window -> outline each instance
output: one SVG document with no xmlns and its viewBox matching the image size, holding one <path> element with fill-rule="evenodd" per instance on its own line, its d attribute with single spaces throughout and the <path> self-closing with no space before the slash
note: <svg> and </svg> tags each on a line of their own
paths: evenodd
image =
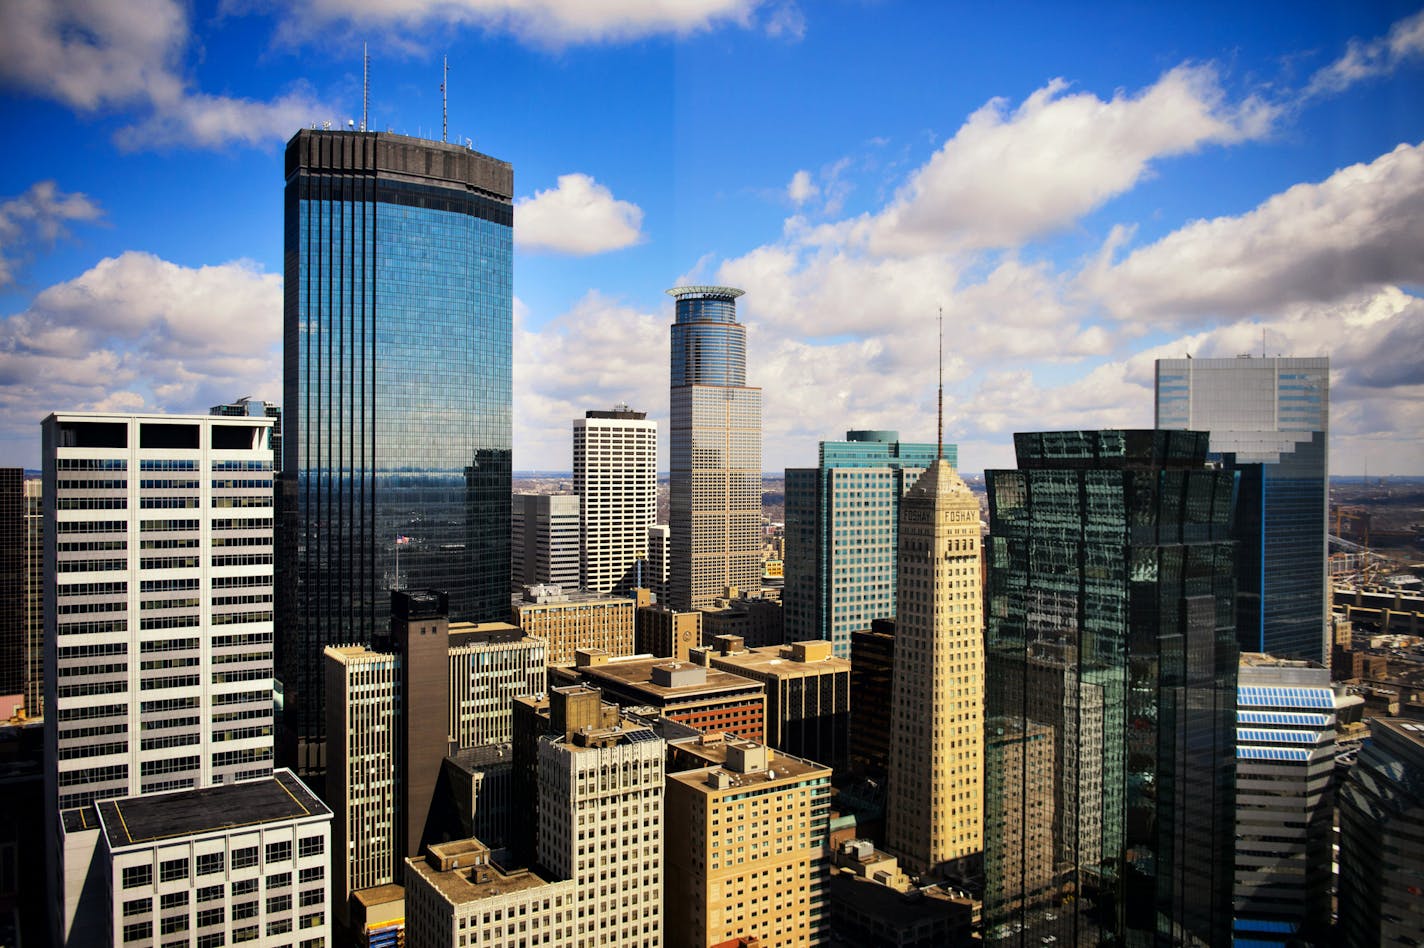
<svg viewBox="0 0 1424 948">
<path fill-rule="evenodd" d="M 220 886 L 209 886 L 198 889 L 197 901 L 201 903 L 223 899 L 224 894 L 224 887 Z"/>
<path fill-rule="evenodd" d="M 279 842 L 269 843 L 266 848 L 266 861 L 269 863 L 288 861 L 291 857 L 291 841 L 281 841 Z"/>
<path fill-rule="evenodd" d="M 234 943 L 254 941 L 258 939 L 260 931 L 260 927 L 256 925 L 235 929 L 233 933 L 233 939 Z"/>
<path fill-rule="evenodd" d="M 133 924 L 125 925 L 123 929 L 123 941 L 127 943 L 152 938 L 153 927 L 151 922 L 142 922 Z"/>
<path fill-rule="evenodd" d="M 304 890 L 300 892 L 300 907 L 309 907 L 315 905 L 320 905 L 324 901 L 325 893 L 324 889 L 318 888 L 319 889 Z"/>
<path fill-rule="evenodd" d="M 259 860 L 259 847 L 254 846 L 232 850 L 231 869 L 240 869 L 249 868 L 257 865 Z"/>
<path fill-rule="evenodd" d="M 213 908 L 198 911 L 197 923 L 200 928 L 215 925 L 223 924 L 225 920 L 225 911 L 221 906 Z"/>
<path fill-rule="evenodd" d="M 259 909 L 259 903 L 254 900 L 234 905 L 233 907 L 232 918 L 235 920 L 240 920 L 254 918 L 258 915 Z"/>
<path fill-rule="evenodd" d="M 300 928 L 307 928 L 318 927 L 324 924 L 324 913 L 319 912 L 301 916 Z"/>
<path fill-rule="evenodd" d="M 144 914 L 151 910 L 151 900 L 147 898 L 140 899 L 128 900 L 123 903 L 123 917 L 129 917 Z"/>
<path fill-rule="evenodd" d="M 225 943 L 225 936 L 223 932 L 216 932 L 199 936 L 196 943 L 197 948 L 221 948 Z"/>
<path fill-rule="evenodd" d="M 167 882 L 188 878 L 189 864 L 187 857 L 178 859 L 160 862 L 160 881 Z"/>
<path fill-rule="evenodd" d="M 201 876 L 222 872 L 224 868 L 224 853 L 199 854 L 197 858 L 197 874 Z"/>
<path fill-rule="evenodd" d="M 292 905 L 291 895 L 283 895 L 269 897 L 267 901 L 267 911 L 269 915 L 273 915 L 282 914 L 290 912 Z"/>
<path fill-rule="evenodd" d="M 125 867 L 122 872 L 122 883 L 124 889 L 152 885 L 152 865 Z"/>
<path fill-rule="evenodd" d="M 160 922 L 160 932 L 165 935 L 189 930 L 189 916 L 185 914 L 163 918 Z"/>
<path fill-rule="evenodd" d="M 260 881 L 256 879 L 234 881 L 230 889 L 234 897 L 250 894 L 256 892 Z"/>
<path fill-rule="evenodd" d="M 300 857 L 305 857 L 319 855 L 324 852 L 324 838 L 320 836 L 314 836 L 310 837 L 306 837 L 300 840 L 298 853 Z"/>
<path fill-rule="evenodd" d="M 324 864 L 301 869 L 299 873 L 299 882 L 306 883 L 324 879 Z"/>
<path fill-rule="evenodd" d="M 289 918 L 282 918 L 269 921 L 267 927 L 267 935 L 270 937 L 291 932 L 292 930 L 292 920 Z"/>
<path fill-rule="evenodd" d="M 160 897 L 161 901 L 161 909 L 166 910 L 187 906 L 189 902 L 190 894 L 188 890 L 165 894 Z"/>
<path fill-rule="evenodd" d="M 291 873 L 275 873 L 267 876 L 266 881 L 266 886 L 269 890 L 289 886 L 291 885 Z"/>
</svg>

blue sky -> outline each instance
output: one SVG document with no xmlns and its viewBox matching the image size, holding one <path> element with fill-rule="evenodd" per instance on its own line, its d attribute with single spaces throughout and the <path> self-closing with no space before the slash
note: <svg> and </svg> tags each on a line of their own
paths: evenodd
<svg viewBox="0 0 1424 948">
<path fill-rule="evenodd" d="M 282 144 L 299 126 L 361 117 L 361 42 L 371 44 L 371 127 L 439 138 L 441 57 L 450 58 L 449 136 L 514 164 L 516 187 L 515 468 L 568 469 L 571 418 L 623 400 L 666 421 L 669 287 L 685 280 L 736 284 L 750 335 L 749 380 L 764 387 L 765 469 L 814 464 L 816 442 L 854 428 L 898 428 L 907 439 L 933 438 L 935 311 L 945 311 L 946 432 L 967 471 L 1011 465 L 1014 430 L 1151 425 L 1152 358 L 1261 352 L 1332 356 L 1332 471 L 1424 475 L 1424 14 L 1416 3 L 976 4 L 777 0 L 312 0 L 308 3 L 9 0 L 0 9 L 0 97 L 8 138 L 0 169 L 0 465 L 38 465 L 38 420 L 55 409 L 192 411 L 243 394 L 280 400 Z"/>
</svg>

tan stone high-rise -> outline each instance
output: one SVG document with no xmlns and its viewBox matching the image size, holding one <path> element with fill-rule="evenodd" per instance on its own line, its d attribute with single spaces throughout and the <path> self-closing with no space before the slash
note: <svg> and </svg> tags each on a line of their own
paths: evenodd
<svg viewBox="0 0 1424 948">
<path fill-rule="evenodd" d="M 946 460 L 938 458 L 902 498 L 899 525 L 897 593 L 898 610 L 893 671 L 886 844 L 912 872 L 928 872 L 982 852 L 983 720 L 984 666 L 982 628 L 980 511 L 977 499 Z"/>
</svg>

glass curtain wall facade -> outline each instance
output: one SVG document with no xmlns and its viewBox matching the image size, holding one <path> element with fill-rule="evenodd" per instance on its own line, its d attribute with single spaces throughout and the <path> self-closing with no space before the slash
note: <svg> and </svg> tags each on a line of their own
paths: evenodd
<svg viewBox="0 0 1424 948">
<path fill-rule="evenodd" d="M 1018 469 L 986 472 L 990 509 L 990 579 L 986 618 L 986 733 L 992 736 L 1052 733 L 1051 754 L 1000 754 L 994 759 L 1021 761 L 1019 772 L 991 766 L 986 773 L 984 938 L 994 945 L 1222 945 L 1231 938 L 1235 692 L 1238 656 L 1233 595 L 1232 474 L 1206 467 L 1207 435 L 1203 432 L 1138 430 L 1016 434 Z M 1022 769 L 1048 759 L 1055 771 L 1051 806 L 1020 789 L 1043 782 Z M 1048 873 L 1022 859 L 1019 848 L 1051 831 L 1053 862 Z"/>
<path fill-rule="evenodd" d="M 512 348 L 512 170 L 510 165 L 463 147 L 384 133 L 302 130 L 288 144 L 286 156 L 285 302 L 282 622 L 278 625 L 279 673 L 283 689 L 283 751 L 301 773 L 314 777 L 323 770 L 323 648 L 329 644 L 367 644 L 388 622 L 390 588 L 436 589 L 448 593 L 452 620 L 482 621 L 507 619 L 510 571 Z"/>
<path fill-rule="evenodd" d="M 900 498 L 936 458 L 936 444 L 900 442 L 897 431 L 847 431 L 846 440 L 820 442 L 818 468 L 786 469 L 785 536 L 783 608 L 787 642 L 823 638 L 831 641 L 837 658 L 850 658 L 852 632 L 869 628 L 872 620 L 895 616 L 896 551 Z M 946 444 L 943 455 L 952 467 L 957 463 L 957 447 Z"/>
<path fill-rule="evenodd" d="M 736 322 L 736 300 L 743 290 L 713 286 L 683 286 L 666 291 L 676 299 L 671 350 L 670 432 L 670 560 L 668 595 L 670 607 L 682 611 L 710 607 L 728 586 L 743 590 L 761 587 L 761 389 L 746 386 L 745 327 Z"/>
<path fill-rule="evenodd" d="M 1244 356 L 1225 359 L 1163 359 L 1156 362 L 1156 425 L 1160 428 L 1210 431 L 1210 453 L 1239 478 L 1233 536 L 1238 542 L 1238 639 L 1243 650 L 1328 664 L 1327 631 L 1330 589 L 1327 574 L 1329 358 L 1255 358 Z"/>
</svg>

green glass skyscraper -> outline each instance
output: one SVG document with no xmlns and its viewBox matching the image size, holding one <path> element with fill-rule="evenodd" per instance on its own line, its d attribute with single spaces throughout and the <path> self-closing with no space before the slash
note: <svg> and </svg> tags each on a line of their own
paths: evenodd
<svg viewBox="0 0 1424 948">
<path fill-rule="evenodd" d="M 1231 473 L 1207 466 L 1205 432 L 1139 430 L 1016 434 L 1017 470 L 986 471 L 990 508 L 990 582 L 986 613 L 985 942 L 996 945 L 1223 945 L 1231 941 L 1234 822 L 1234 730 L 1236 670 Z M 1047 861 L 1023 858 L 1029 842 L 1051 855 Z M 1052 744 L 1028 750 L 1028 739 Z"/>
<path fill-rule="evenodd" d="M 367 644 L 388 625 L 391 587 L 435 589 L 448 594 L 451 621 L 507 619 L 510 567 L 512 359 L 512 168 L 507 164 L 461 146 L 384 133 L 302 130 L 287 145 L 285 207 L 284 460 L 282 466 L 281 593 L 277 641 L 278 676 L 283 689 L 282 751 L 302 774 L 317 775 L 324 767 L 322 648 L 330 643 Z"/>
<path fill-rule="evenodd" d="M 849 658 L 852 632 L 869 628 L 872 620 L 896 615 L 896 558 L 900 499 L 936 458 L 936 444 L 902 442 L 894 430 L 848 430 L 845 441 L 820 441 L 818 467 L 786 469 L 785 536 L 783 605 L 786 640 L 829 639 L 838 657 Z M 952 466 L 957 462 L 956 446 L 946 444 L 944 456 Z"/>
</svg>

